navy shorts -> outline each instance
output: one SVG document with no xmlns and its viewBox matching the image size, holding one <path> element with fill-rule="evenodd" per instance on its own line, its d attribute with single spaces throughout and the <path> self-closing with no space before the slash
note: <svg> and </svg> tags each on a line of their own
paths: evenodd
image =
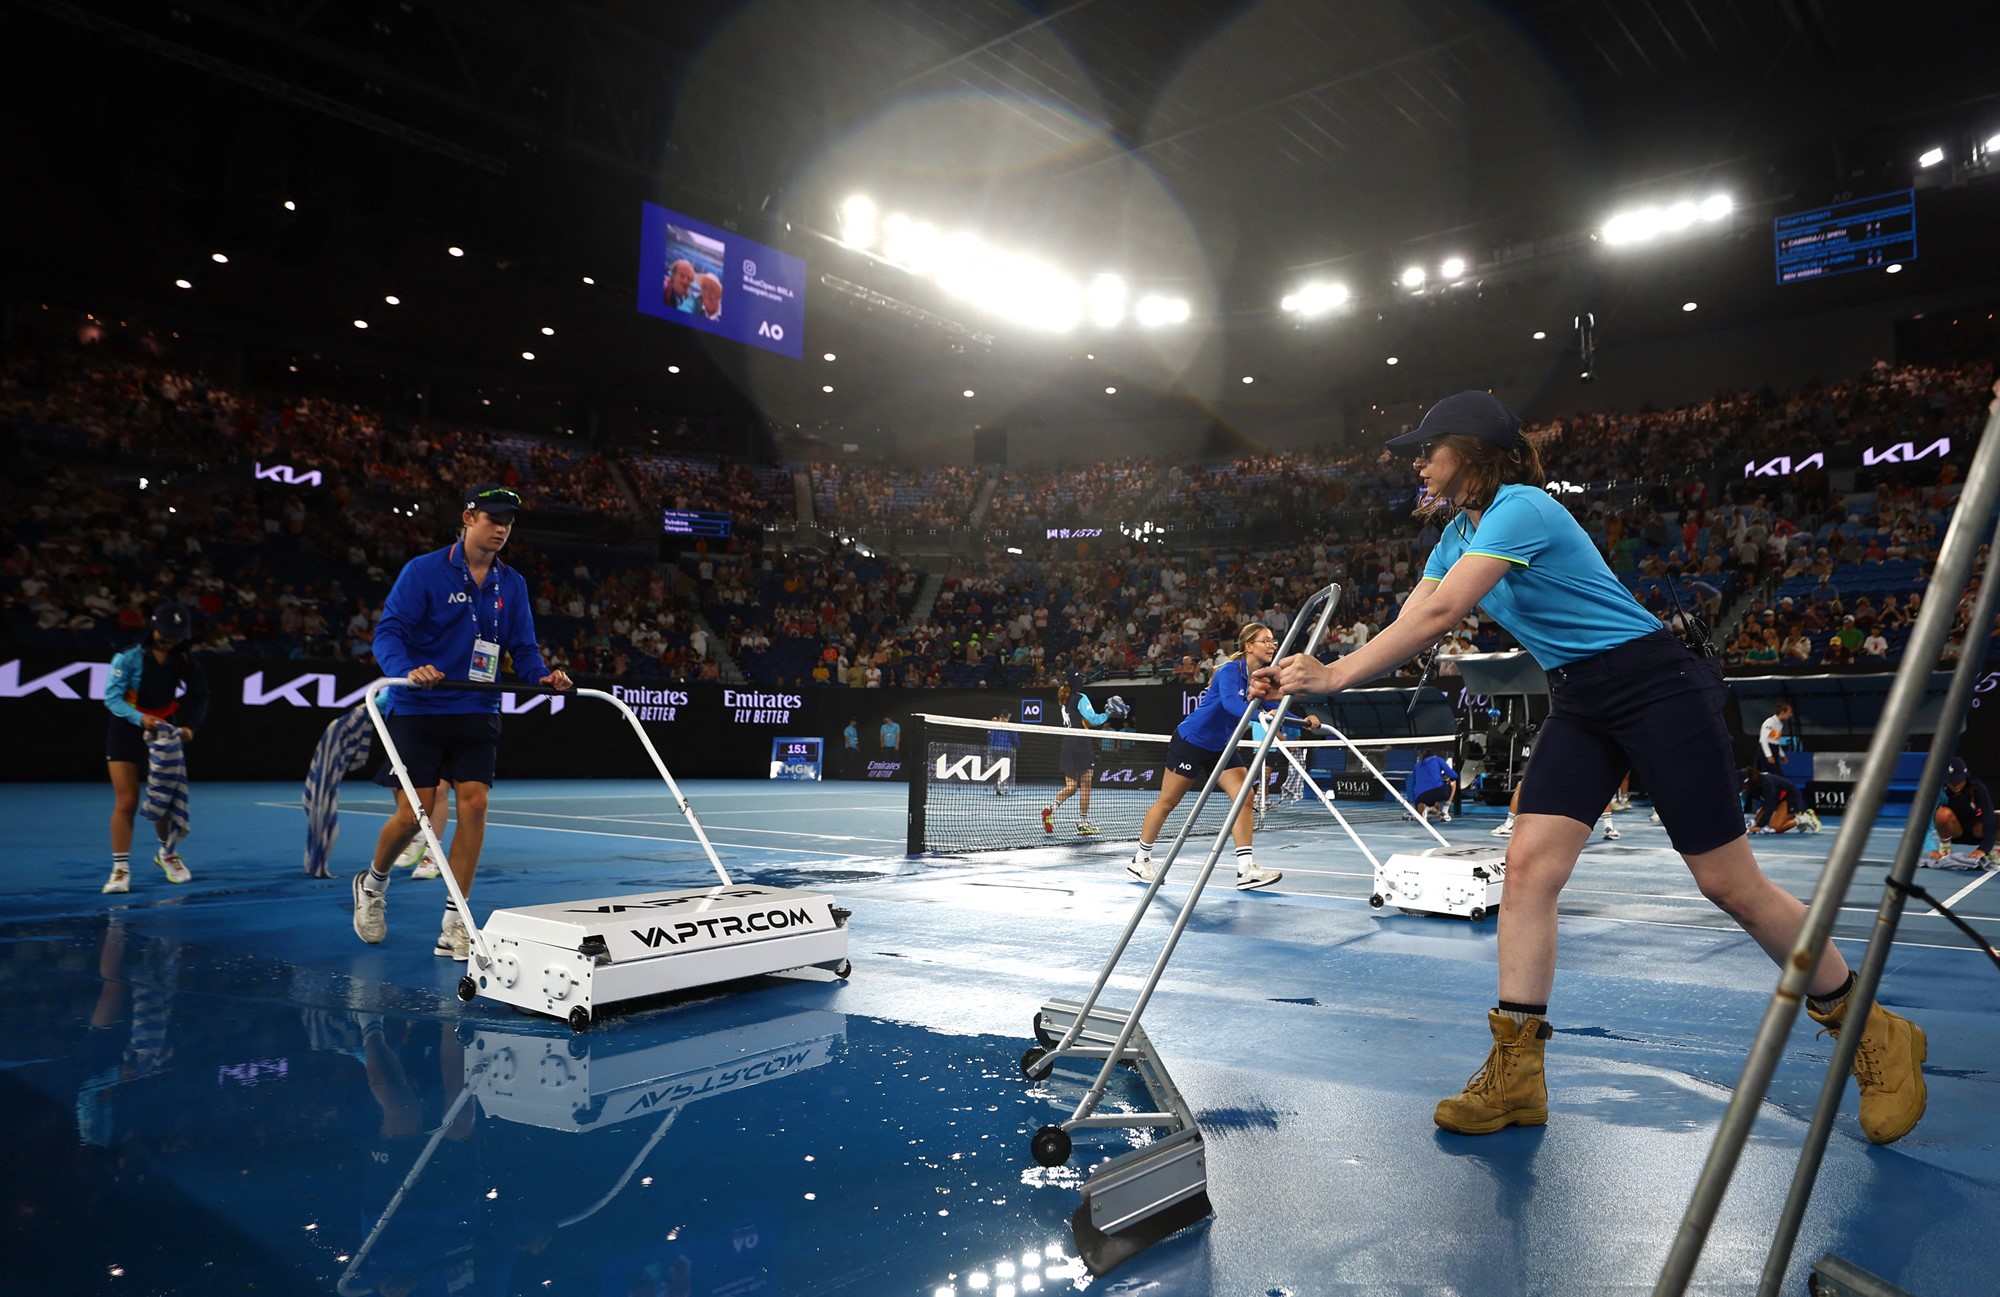
<svg viewBox="0 0 2000 1297">
<path fill-rule="evenodd" d="M 1448 786 L 1441 785 L 1426 792 L 1412 799 L 1412 804 L 1416 806 L 1436 806 L 1444 804 L 1448 799 L 1450 790 Z"/>
<path fill-rule="evenodd" d="M 1171 739 L 1166 758 L 1166 769 L 1192 781 L 1201 782 L 1220 759 L 1223 770 L 1247 767 L 1247 761 L 1240 747 L 1233 748 L 1226 759 L 1222 753 L 1202 748 L 1188 741 L 1177 732 Z"/>
<path fill-rule="evenodd" d="M 109 722 L 106 744 L 106 762 L 126 762 L 145 767 L 150 763 L 144 728 L 115 715 Z"/>
<path fill-rule="evenodd" d="M 1665 629 L 1549 672 L 1551 712 L 1537 736 L 1521 790 L 1520 813 L 1564 816 L 1591 826 L 1598 821 L 1628 771 L 1638 773 L 1676 850 L 1686 856 L 1714 851 L 1744 835 L 1738 770 L 1725 720 L 1726 690 L 1716 660 L 1697 657 Z"/>
<path fill-rule="evenodd" d="M 452 784 L 467 782 L 494 784 L 501 719 L 498 713 L 459 713 L 417 714 L 393 713 L 385 719 L 391 736 L 416 790 L 433 788 L 442 780 Z M 385 759 L 374 780 L 388 787 L 398 787 L 392 768 Z"/>
<path fill-rule="evenodd" d="M 1089 738 L 1064 736 L 1059 751 L 1059 770 L 1066 777 L 1080 780 L 1094 769 L 1095 741 Z"/>
</svg>

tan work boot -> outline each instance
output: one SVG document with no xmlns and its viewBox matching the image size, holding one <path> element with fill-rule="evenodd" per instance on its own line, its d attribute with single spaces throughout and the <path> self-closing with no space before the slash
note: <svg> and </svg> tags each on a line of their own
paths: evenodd
<svg viewBox="0 0 2000 1297">
<path fill-rule="evenodd" d="M 1533 1126 L 1547 1124 L 1547 1109 L 1543 1045 L 1552 1032 L 1547 1021 L 1534 1016 L 1517 1025 L 1511 1017 L 1497 1010 L 1489 1010 L 1489 1026 L 1495 1042 L 1485 1064 L 1470 1079 L 1462 1093 L 1439 1102 L 1433 1118 L 1438 1126 L 1458 1134 L 1489 1134 L 1510 1125 Z"/>
<path fill-rule="evenodd" d="M 1877 1003 L 1871 1007 L 1851 1067 L 1860 1091 L 1859 1123 L 1865 1135 L 1876 1144 L 1889 1144 L 1899 1139 L 1915 1127 L 1926 1109 L 1927 1089 L 1921 1070 L 1927 1051 L 1926 1035 L 1920 1027 Z M 1808 1015 L 1836 1038 L 1844 1025 L 1848 1004 L 1824 1015 L 1807 1004 Z"/>
</svg>

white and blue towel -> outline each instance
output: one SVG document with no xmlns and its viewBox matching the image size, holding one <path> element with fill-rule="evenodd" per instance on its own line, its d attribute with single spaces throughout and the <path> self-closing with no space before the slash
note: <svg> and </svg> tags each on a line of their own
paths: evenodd
<svg viewBox="0 0 2000 1297">
<path fill-rule="evenodd" d="M 140 814 L 146 821 L 165 821 L 169 827 L 161 849 L 168 855 L 176 854 L 177 846 L 189 833 L 188 777 L 183 742 L 179 728 L 164 720 L 151 732 L 148 742 L 148 772 Z"/>
<path fill-rule="evenodd" d="M 314 752 L 304 787 L 303 805 L 308 824 L 304 861 L 305 876 L 320 878 L 332 877 L 327 863 L 338 835 L 338 813 L 340 782 L 346 774 L 361 769 L 372 755 L 373 727 L 365 705 L 361 703 L 334 720 L 325 731 Z"/>
</svg>

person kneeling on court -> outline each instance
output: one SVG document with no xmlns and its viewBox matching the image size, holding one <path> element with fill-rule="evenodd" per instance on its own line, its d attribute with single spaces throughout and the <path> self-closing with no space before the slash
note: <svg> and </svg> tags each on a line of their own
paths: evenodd
<svg viewBox="0 0 2000 1297">
<path fill-rule="evenodd" d="M 1938 855 L 1945 855 L 1952 844 L 1977 844 L 1972 858 L 1992 868 L 1996 836 L 2000 836 L 2000 820 L 1996 815 L 1990 791 L 1982 781 L 1972 776 L 1964 759 L 1955 756 L 1949 761 L 1944 778 L 1940 805 L 1934 815 L 1938 836 L 1943 849 Z"/>
<path fill-rule="evenodd" d="M 1729 914 L 1774 961 L 1787 959 L 1805 920 L 1805 904 L 1762 874 L 1745 833 L 1722 675 L 1705 636 L 1676 637 L 1612 573 L 1586 530 L 1546 489 L 1543 462 L 1517 417 L 1489 393 L 1471 390 L 1438 400 L 1415 430 L 1388 441 L 1389 450 L 1409 452 L 1422 484 L 1416 516 L 1442 529 L 1418 585 L 1394 621 L 1358 650 L 1327 665 L 1300 654 L 1256 673 L 1252 694 L 1326 694 L 1360 685 L 1409 661 L 1478 606 L 1523 645 L 1548 674 L 1551 704 L 1522 787 L 1498 922 L 1498 1005 L 1487 1014 L 1492 1049 L 1461 1092 L 1437 1104 L 1435 1124 L 1462 1135 L 1547 1123 L 1544 1045 L 1551 1036 L 1549 1002 L 1556 971 L 1559 897 L 1598 818 L 1629 769 L 1649 789 L 1667 834 L 1704 895 Z M 1881 1004 L 1849 1007 L 1854 978 L 1837 947 L 1823 943 L 1806 988 L 1808 1014 L 1830 1033 L 1861 1032 L 1852 1068 L 1860 1090 L 1860 1124 L 1871 1141 L 1888 1144 L 1912 1130 L 1925 1110 L 1925 1033 Z"/>
<path fill-rule="evenodd" d="M 1816 812 L 1805 806 L 1804 794 L 1797 784 L 1772 770 L 1751 767 L 1739 769 L 1745 794 L 1760 800 L 1749 830 L 1752 834 L 1780 834 L 1795 829 L 1802 833 L 1818 833 L 1821 827 Z"/>
<path fill-rule="evenodd" d="M 1435 751 L 1425 750 L 1413 769 L 1407 784 L 1409 797 L 1419 817 L 1427 823 L 1432 809 L 1440 809 L 1444 823 L 1451 822 L 1451 804 L 1457 793 L 1458 777 L 1444 757 Z"/>
<path fill-rule="evenodd" d="M 1270 627 L 1261 622 L 1249 622 L 1238 630 L 1239 651 L 1218 669 L 1193 710 L 1177 727 L 1169 747 L 1158 797 L 1144 817 L 1137 850 L 1127 870 L 1135 879 L 1152 884 L 1160 875 L 1151 854 L 1166 821 L 1183 797 L 1221 763 L 1218 790 L 1232 800 L 1245 778 L 1246 760 L 1240 747 L 1224 753 L 1238 720 L 1250 705 L 1247 690 L 1250 670 L 1267 666 L 1276 652 L 1276 639 Z M 1281 871 L 1257 868 L 1252 857 L 1253 818 L 1246 809 L 1233 823 L 1238 890 L 1251 890 L 1269 886 L 1282 879 Z M 1303 718 L 1307 729 L 1318 730 L 1317 716 Z"/>
<path fill-rule="evenodd" d="M 373 643 L 375 657 L 387 677 L 407 676 L 418 688 L 401 690 L 386 724 L 413 786 L 428 809 L 441 780 L 451 783 L 459 816 L 446 861 L 463 894 L 470 894 L 483 843 L 489 789 L 495 776 L 500 725 L 500 696 L 492 692 L 434 689 L 443 681 L 495 682 L 503 654 L 511 657 L 516 676 L 566 690 L 572 685 L 564 671 L 548 669 L 538 649 L 527 585 L 518 572 L 498 560 L 522 504 L 518 494 L 500 485 L 485 484 L 470 491 L 462 512 L 460 538 L 448 547 L 413 559 L 403 567 L 386 601 Z M 378 944 L 386 934 L 386 891 L 394 863 L 419 831 L 415 811 L 399 788 L 395 811 L 379 835 L 372 866 L 353 879 L 353 928 L 363 942 Z M 464 962 L 469 957 L 470 935 L 454 903 L 447 898 L 434 953 Z"/>
</svg>

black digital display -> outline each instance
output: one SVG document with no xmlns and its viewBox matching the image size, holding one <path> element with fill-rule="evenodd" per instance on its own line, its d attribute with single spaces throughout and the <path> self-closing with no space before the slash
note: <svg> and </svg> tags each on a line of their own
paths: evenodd
<svg viewBox="0 0 2000 1297">
<path fill-rule="evenodd" d="M 1774 221 L 1776 280 L 1781 285 L 1910 262 L 1918 256 L 1913 190 L 1906 189 L 1865 198 L 1853 199 L 1777 217 Z"/>
<path fill-rule="evenodd" d="M 663 511 L 663 530 L 665 534 L 709 538 L 729 538 L 732 533 L 732 515 L 727 513 L 668 509 Z"/>
</svg>

